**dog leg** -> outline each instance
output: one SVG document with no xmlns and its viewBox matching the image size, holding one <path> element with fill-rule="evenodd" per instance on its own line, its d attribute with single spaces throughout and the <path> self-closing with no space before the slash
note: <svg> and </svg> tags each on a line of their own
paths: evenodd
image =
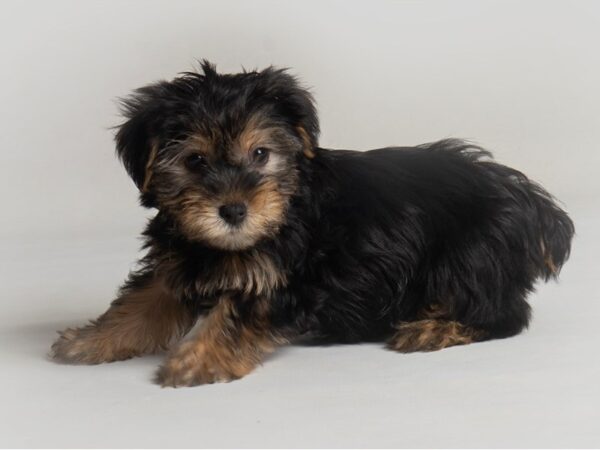
<svg viewBox="0 0 600 450">
<path fill-rule="evenodd" d="M 113 301 L 108 310 L 96 320 L 85 326 L 74 329 L 70 328 L 60 332 L 60 336 L 52 346 L 50 356 L 59 362 L 90 364 L 95 364 L 127 359 L 167 348 L 171 340 L 184 334 L 192 326 L 192 317 L 188 310 L 169 294 L 159 280 L 151 279 L 125 288 L 117 299 Z"/>
<path fill-rule="evenodd" d="M 462 345 L 484 340 L 485 336 L 485 332 L 461 324 L 455 321 L 430 319 L 401 323 L 396 333 L 387 343 L 388 348 L 399 352 L 406 353 L 420 351 L 433 351 L 456 345 Z"/>
<path fill-rule="evenodd" d="M 179 346 L 175 347 L 157 373 L 156 382 L 163 386 L 189 386 L 217 382 L 229 381 L 242 377 L 252 371 L 262 360 L 265 355 L 273 351 L 279 345 L 285 343 L 286 339 L 274 333 L 269 327 L 267 301 L 257 300 L 251 311 L 242 316 L 233 300 L 224 296 L 205 318 L 201 319 Z"/>
</svg>

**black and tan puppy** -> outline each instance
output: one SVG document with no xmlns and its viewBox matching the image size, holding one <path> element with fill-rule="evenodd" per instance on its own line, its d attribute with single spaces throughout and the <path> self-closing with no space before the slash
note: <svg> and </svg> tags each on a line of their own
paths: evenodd
<svg viewBox="0 0 600 450">
<path fill-rule="evenodd" d="M 117 133 L 117 152 L 141 192 L 142 205 L 158 210 L 145 231 L 147 253 L 106 313 L 85 327 L 63 331 L 51 350 L 59 361 L 93 364 L 121 360 L 166 349 L 170 351 L 156 378 L 164 386 L 187 386 L 235 379 L 248 374 L 270 351 L 303 335 L 321 342 L 385 341 L 388 348 L 401 352 L 438 350 L 450 346 L 515 335 L 528 325 L 530 309 L 525 299 L 537 279 L 555 277 L 568 255 L 574 229 L 571 221 L 544 190 L 517 171 L 493 162 L 484 150 L 453 139 L 412 148 L 385 148 L 362 153 L 318 148 L 319 125 L 312 98 L 290 74 L 274 68 L 231 75 L 219 74 L 205 61 L 202 73 L 187 73 L 169 82 L 161 82 L 137 90 L 124 104 L 126 120 Z"/>
</svg>

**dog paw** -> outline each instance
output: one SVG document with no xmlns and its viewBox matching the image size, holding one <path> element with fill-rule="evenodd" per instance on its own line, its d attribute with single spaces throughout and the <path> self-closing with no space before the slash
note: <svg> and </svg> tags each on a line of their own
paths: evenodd
<svg viewBox="0 0 600 450">
<path fill-rule="evenodd" d="M 196 344 L 190 343 L 184 343 L 171 355 L 167 359 L 164 365 L 161 366 L 156 373 L 155 382 L 163 387 L 188 387 L 205 384 L 211 384 L 217 382 L 229 382 L 242 377 L 234 372 L 231 367 L 228 367 L 209 354 Z"/>
<path fill-rule="evenodd" d="M 110 341 L 97 335 L 94 328 L 90 326 L 76 329 L 69 328 L 63 331 L 59 332 L 59 337 L 52 345 L 49 353 L 49 357 L 57 362 L 69 364 L 97 364 L 119 360 L 123 360 L 135 356 L 129 351 L 116 351 Z"/>
<path fill-rule="evenodd" d="M 58 362 L 67 363 L 85 363 L 90 357 L 88 353 L 88 349 L 89 345 L 86 339 L 82 337 L 80 332 L 76 329 L 69 328 L 63 331 L 59 332 L 59 338 L 52 344 L 49 355 L 50 358 Z"/>
</svg>

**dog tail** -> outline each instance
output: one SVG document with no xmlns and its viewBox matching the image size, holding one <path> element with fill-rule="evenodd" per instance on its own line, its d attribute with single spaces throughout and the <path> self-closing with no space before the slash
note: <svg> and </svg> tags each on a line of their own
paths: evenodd
<svg viewBox="0 0 600 450">
<path fill-rule="evenodd" d="M 529 242 L 528 249 L 532 262 L 536 267 L 540 276 L 547 280 L 551 278 L 557 278 L 563 265 L 567 260 L 570 254 L 572 239 L 575 233 L 575 227 L 569 216 L 558 204 L 556 199 L 541 186 L 528 178 L 522 172 L 488 161 L 489 166 L 494 166 L 494 171 L 502 175 L 508 192 L 517 202 L 526 207 L 532 224 L 531 230 L 522 230 L 523 233 L 531 232 L 530 237 L 523 242 Z"/>
<path fill-rule="evenodd" d="M 557 278 L 563 265 L 567 260 L 570 254 L 572 239 L 575 233 L 574 224 L 565 211 L 558 205 L 555 198 L 542 187 L 517 170 L 508 167 L 494 162 L 490 153 L 478 146 L 462 140 L 454 139 L 449 139 L 422 146 L 423 148 L 440 149 L 457 153 L 492 172 L 504 187 L 505 194 L 519 205 L 519 210 L 526 208 L 529 226 L 522 230 L 523 235 L 522 245 L 526 246 L 532 264 L 540 276 L 547 280 L 551 278 Z"/>
<path fill-rule="evenodd" d="M 571 242 L 575 232 L 574 224 L 565 211 L 558 206 L 556 200 L 544 189 L 539 185 L 528 180 L 528 190 L 530 195 L 530 199 L 534 206 L 537 213 L 537 220 L 541 237 L 540 244 L 541 255 L 543 259 L 540 269 L 543 277 L 547 280 L 552 277 L 557 277 L 563 265 L 569 257 L 571 248 Z"/>
</svg>

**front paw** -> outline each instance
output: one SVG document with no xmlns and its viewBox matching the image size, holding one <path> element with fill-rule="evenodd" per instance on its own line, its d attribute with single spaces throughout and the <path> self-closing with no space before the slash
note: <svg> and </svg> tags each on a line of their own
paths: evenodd
<svg viewBox="0 0 600 450">
<path fill-rule="evenodd" d="M 127 359 L 134 356 L 131 351 L 122 350 L 118 351 L 116 350 L 109 339 L 101 333 L 91 324 L 85 327 L 76 329 L 69 328 L 59 333 L 59 338 L 52 344 L 49 357 L 58 362 L 73 364 L 97 364 L 119 360 Z"/>
<path fill-rule="evenodd" d="M 164 365 L 159 368 L 156 374 L 155 382 L 163 387 L 176 387 L 193 386 L 218 382 L 228 382 L 239 378 L 245 374 L 248 370 L 243 370 L 242 365 L 231 362 L 227 362 L 229 358 L 224 355 L 213 355 L 202 345 L 191 342 L 185 342 L 178 347 L 167 359 Z"/>
<path fill-rule="evenodd" d="M 59 332 L 59 338 L 52 344 L 49 357 L 59 362 L 68 363 L 93 363 L 90 361 L 89 344 L 88 340 L 83 337 L 81 330 L 69 328 Z"/>
</svg>

